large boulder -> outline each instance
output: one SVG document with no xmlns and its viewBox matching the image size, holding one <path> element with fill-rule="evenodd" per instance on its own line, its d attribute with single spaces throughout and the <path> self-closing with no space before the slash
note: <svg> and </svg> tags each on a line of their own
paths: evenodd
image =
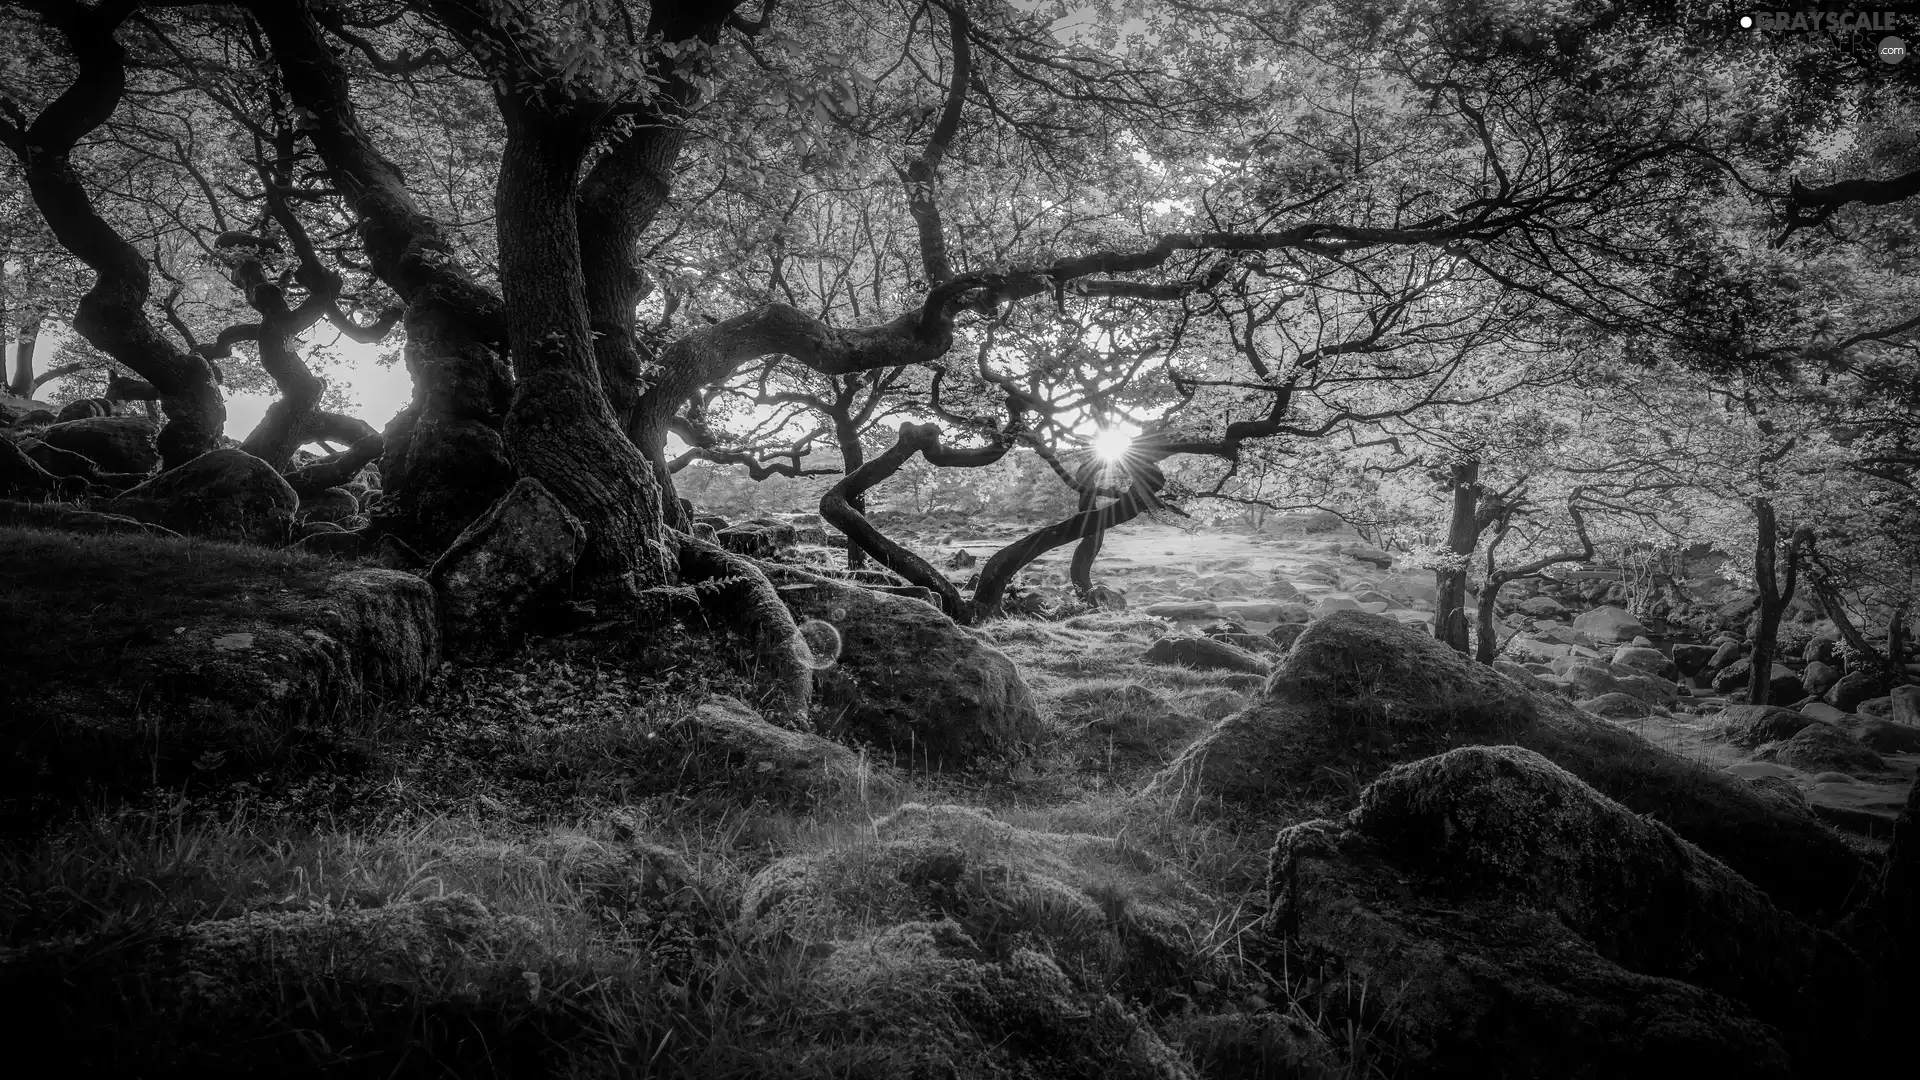
<svg viewBox="0 0 1920 1080">
<path fill-rule="evenodd" d="M 1842 676 L 1826 694 L 1825 701 L 1845 712 L 1858 712 L 1862 704 L 1878 695 L 1881 680 L 1879 674 L 1863 671 L 1856 671 Z"/>
<path fill-rule="evenodd" d="M 1464 745 L 1518 744 L 1535 750 L 1638 813 L 1650 813 L 1739 870 L 1795 910 L 1838 908 L 1862 872 L 1862 860 L 1838 836 L 1810 816 L 1761 799 L 1736 777 L 1719 774 L 1549 694 L 1538 693 L 1389 618 L 1347 611 L 1327 616 L 1306 630 L 1276 669 L 1262 697 L 1192 744 L 1150 784 L 1150 794 L 1262 803 L 1278 796 L 1327 800 L 1336 805 L 1351 799 L 1350 781 L 1365 782 L 1392 765 Z"/>
<path fill-rule="evenodd" d="M 298 519 L 304 522 L 318 522 L 337 523 L 360 513 L 359 503 L 352 493 L 340 486 L 326 489 L 300 499 L 296 512 Z"/>
<path fill-rule="evenodd" d="M 1920 725 L 1920 687 L 1909 685 L 1895 686 L 1890 692 L 1891 706 L 1889 717 L 1895 723 L 1913 726 Z"/>
<path fill-rule="evenodd" d="M 1648 631 L 1640 621 L 1624 609 L 1614 606 L 1601 606 L 1576 617 L 1573 623 L 1574 628 L 1586 634 L 1597 642 L 1631 642 L 1634 638 L 1646 635 Z"/>
<path fill-rule="evenodd" d="M 1763 747 L 1756 758 L 1773 761 L 1810 773 L 1837 772 L 1855 774 L 1886 771 L 1887 766 L 1877 753 L 1837 726 L 1819 721 L 1810 721 L 1789 738 Z"/>
<path fill-rule="evenodd" d="M 798 530 L 790 523 L 767 520 L 753 522 L 717 530 L 716 541 L 722 548 L 735 553 L 755 557 L 772 556 L 797 544 Z"/>
<path fill-rule="evenodd" d="M 895 752 L 903 763 L 930 769 L 957 769 L 987 756 L 1017 754 L 1040 739 L 1045 730 L 1032 693 L 1009 657 L 927 604 L 777 564 L 762 566 L 797 620 L 820 620 L 835 626 L 843 644 L 836 666 L 813 673 L 823 712 L 822 731 L 830 736 L 849 735 Z"/>
<path fill-rule="evenodd" d="M 1269 862 L 1270 923 L 1310 980 L 1320 968 L 1344 981 L 1394 989 L 1395 1011 L 1383 1020 L 1406 1046 L 1415 1074 L 1505 1077 L 1710 1073 L 1735 1076 L 1808 1075 L 1832 1048 L 1862 1038 L 1873 995 L 1871 972 L 1845 945 L 1783 911 L 1750 883 L 1659 821 L 1636 814 L 1529 749 L 1506 746 L 1465 748 L 1393 769 L 1370 785 L 1346 819 L 1308 822 L 1280 832 Z"/>
<path fill-rule="evenodd" d="M 18 423 L 27 416 L 41 412 L 54 412 L 55 408 L 51 404 L 0 392 L 0 427 L 7 427 Z"/>
<path fill-rule="evenodd" d="M 1766 743 L 1789 739 L 1813 722 L 1814 718 L 1797 711 L 1779 706 L 1731 705 L 1714 718 L 1713 729 L 1716 735 L 1744 748 L 1753 749 Z"/>
<path fill-rule="evenodd" d="M 1630 668 L 1659 677 L 1670 677 L 1676 673 L 1675 665 L 1657 649 L 1630 645 L 1622 645 L 1614 651 L 1610 662 L 1616 666 Z"/>
<path fill-rule="evenodd" d="M 150 473 L 162 463 L 155 444 L 158 432 L 157 425 L 145 417 L 96 417 L 53 424 L 37 432 L 37 437 L 48 446 L 78 454 L 93 461 L 104 472 L 144 474 Z"/>
<path fill-rule="evenodd" d="M 106 504 L 105 511 L 157 524 L 185 534 L 274 545 L 286 541 L 299 499 L 287 481 L 266 462 L 239 449 L 227 448 L 208 452 L 133 487 Z"/>
<path fill-rule="evenodd" d="M 1644 718 L 1652 714 L 1649 705 L 1640 698 L 1624 692 L 1610 692 L 1597 697 L 1576 702 L 1577 706 L 1600 717 L 1613 720 L 1627 720 Z"/>
<path fill-rule="evenodd" d="M 1784 665 L 1776 663 L 1771 666 L 1771 676 L 1769 684 L 1770 701 L 1783 704 L 1796 701 L 1805 696 L 1800 675 Z M 1715 693 L 1729 694 L 1737 690 L 1750 687 L 1753 678 L 1751 657 L 1743 657 L 1718 672 L 1711 683 Z"/>
<path fill-rule="evenodd" d="M 1801 685 L 1806 695 L 1816 698 L 1823 697 L 1841 678 L 1839 671 L 1829 664 L 1818 660 L 1808 662 L 1801 676 Z"/>
<path fill-rule="evenodd" d="M 1697 674 L 1706 669 L 1717 652 L 1717 647 L 1694 644 L 1675 644 L 1672 651 L 1672 660 L 1679 675 L 1690 676 Z"/>
<path fill-rule="evenodd" d="M 1248 649 L 1209 637 L 1184 635 L 1164 637 L 1152 643 L 1141 658 L 1147 662 L 1182 666 L 1204 670 L 1224 670 L 1266 675 L 1267 663 Z"/>
<path fill-rule="evenodd" d="M 778 726 L 735 697 L 716 695 L 677 720 L 657 727 L 648 733 L 660 741 L 663 756 L 674 761 L 675 785 L 709 782 L 748 794 L 769 796 L 778 801 L 804 799 L 851 788 L 876 778 L 854 751 L 817 735 Z"/>
<path fill-rule="evenodd" d="M 518 641 L 529 614 L 556 599 L 586 544 L 585 528 L 537 479 L 522 478 L 486 512 L 462 532 L 426 574 L 440 598 L 448 646 L 472 652 L 493 653 L 509 649 Z"/>
</svg>

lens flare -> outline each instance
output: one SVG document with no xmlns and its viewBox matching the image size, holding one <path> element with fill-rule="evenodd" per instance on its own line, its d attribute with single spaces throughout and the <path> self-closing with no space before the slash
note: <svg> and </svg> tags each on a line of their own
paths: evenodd
<svg viewBox="0 0 1920 1080">
<path fill-rule="evenodd" d="M 1132 437 L 1125 432 L 1114 428 L 1100 430 L 1092 439 L 1092 447 L 1098 457 L 1107 461 L 1116 461 L 1123 457 L 1132 444 Z"/>
</svg>

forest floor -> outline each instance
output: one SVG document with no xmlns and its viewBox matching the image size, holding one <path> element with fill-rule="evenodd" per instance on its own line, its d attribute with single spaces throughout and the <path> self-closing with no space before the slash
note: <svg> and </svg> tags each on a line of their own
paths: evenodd
<svg viewBox="0 0 1920 1080">
<path fill-rule="evenodd" d="M 1327 1013 L 1328 995 L 1280 966 L 1262 925 L 1269 846 L 1279 828 L 1326 814 L 1328 806 L 1283 799 L 1224 815 L 1140 794 L 1147 781 L 1205 730 L 1254 699 L 1261 676 L 1147 663 L 1141 654 L 1171 626 L 1138 608 L 1174 596 L 1244 597 L 1274 573 L 1299 576 L 1309 596 L 1355 595 L 1389 576 L 1340 553 L 1354 538 L 1285 538 L 1154 525 L 1111 536 L 1098 575 L 1133 593 L 1133 611 L 993 622 L 978 633 L 1017 662 L 1040 705 L 1047 733 L 1027 758 L 945 775 L 908 774 L 864 757 L 846 781 L 793 791 L 750 769 L 712 768 L 670 747 L 673 723 L 720 694 L 751 700 L 751 679 L 717 660 L 711 639 L 684 637 L 621 650 L 589 638 L 544 639 L 503 663 L 446 662 L 410 708 L 238 765 L 213 763 L 194 779 L 73 806 L 54 826 L 0 845 L 0 993 L 34 1003 L 16 1016 L 67 1060 L 61 1075 L 628 1075 L 706 1077 L 1020 1075 L 1013 1030 L 1112 1010 L 1132 1029 L 1201 1076 L 1388 1076 L 1394 1052 L 1377 1034 L 1380 1012 Z M 114 676 L 114 658 L 95 646 L 103 609 L 120 603 L 116 636 L 169 633 L 187 604 L 244 604 L 250 583 L 267 571 L 306 581 L 315 566 L 201 542 L 69 537 L 18 524 L 0 527 L 0 547 L 110 563 L 175 543 L 194 572 L 143 576 L 137 598 L 97 574 L 2 577 L 0 651 L 16 694 L 48 655 Z M 922 858 L 935 840 L 973 869 L 942 886 L 974 897 L 948 906 L 983 951 L 976 967 L 999 978 L 1037 947 L 1095 996 L 1048 1004 L 1040 1021 L 910 997 L 927 960 L 886 935 L 919 924 L 856 868 Z M 840 903 L 833 945 L 763 930 L 753 917 L 788 878 L 820 882 Z M 1127 1075 L 1097 1047 L 1071 1047 L 1020 1049 L 1058 1062 L 1050 1075 Z M 926 552 L 986 551 L 996 536 L 927 536 Z M 1064 550 L 1027 575 L 1044 588 L 1064 582 Z M 1725 748 L 1665 733 L 1671 749 L 1711 757 Z M 900 993 L 899 1016 L 872 1011 Z M 848 939 L 874 951 L 862 968 Z M 27 609 L 66 615 L 14 620 Z"/>
</svg>

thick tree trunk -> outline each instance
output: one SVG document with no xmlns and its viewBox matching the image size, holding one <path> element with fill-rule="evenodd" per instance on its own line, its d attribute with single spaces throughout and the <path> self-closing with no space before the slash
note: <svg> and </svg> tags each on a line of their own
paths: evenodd
<svg viewBox="0 0 1920 1080">
<path fill-rule="evenodd" d="M 1069 576 L 1077 597 L 1084 600 L 1092 590 L 1091 570 L 1104 541 L 1104 529 L 1084 536 L 1076 547 L 1070 561 Z M 1083 491 L 1079 498 L 1078 515 L 1084 515 L 1096 509 L 1097 497 L 1090 492 Z"/>
<path fill-rule="evenodd" d="M 126 53 L 114 36 L 119 22 L 132 7 L 118 8 L 120 18 L 72 5 L 49 17 L 70 44 L 79 69 L 72 84 L 24 130 L 9 127 L 5 140 L 22 165 L 33 201 L 58 242 L 95 272 L 95 282 L 77 305 L 72 326 L 84 339 L 155 385 L 168 421 L 157 440 L 164 467 L 173 468 L 217 446 L 225 421 L 224 403 L 207 360 L 176 346 L 154 327 L 144 311 L 151 287 L 149 263 L 98 213 L 71 159 L 72 149 L 113 115 L 126 89 Z"/>
<path fill-rule="evenodd" d="M 34 360 L 43 319 L 39 313 L 32 313 L 22 320 L 16 340 L 16 353 L 12 379 L 9 390 L 14 397 L 31 398 L 38 385 L 34 378 Z"/>
<path fill-rule="evenodd" d="M 394 533 L 416 550 L 437 554 L 511 486 L 515 478 L 501 430 L 513 390 L 505 358 L 505 325 L 499 298 L 480 286 L 449 256 L 450 248 L 437 223 L 419 208 L 395 165 L 378 151 L 356 114 L 345 69 L 327 41 L 307 0 L 258 0 L 248 5 L 268 38 L 289 96 L 313 121 L 303 131 L 326 165 L 328 178 L 355 212 L 364 250 L 374 271 L 405 302 L 405 362 L 413 383 L 411 403 L 387 426 L 381 468 L 384 496 L 374 517 L 374 531 Z"/>
<path fill-rule="evenodd" d="M 1453 505 L 1448 537 L 1448 552 L 1455 557 L 1453 566 L 1435 570 L 1437 591 L 1435 637 L 1464 655 L 1470 651 L 1468 622 L 1465 613 L 1468 577 L 1467 561 L 1477 544 L 1479 530 L 1476 519 L 1480 489 L 1478 482 L 1480 465 L 1476 460 L 1451 465 L 1450 483 Z M 1481 603 L 1482 610 L 1491 608 L 1483 596 Z"/>
<path fill-rule="evenodd" d="M 512 100 L 502 101 L 507 133 L 496 198 L 501 274 L 516 384 L 505 428 L 508 450 L 519 473 L 541 481 L 588 529 L 587 545 L 576 571 L 576 585 L 593 595 L 636 596 L 639 590 L 668 583 L 674 551 L 667 547 L 659 486 L 651 463 L 624 433 L 602 391 L 588 318 L 574 195 L 591 132 L 584 123 Z"/>
<path fill-rule="evenodd" d="M 1903 682 L 1906 674 L 1904 667 L 1906 652 L 1909 605 L 1903 604 L 1895 609 L 1890 618 L 1884 660 L 1884 689 L 1888 692 Z"/>
<path fill-rule="evenodd" d="M 1498 592 L 1510 580 L 1504 575 L 1492 575 L 1487 580 L 1480 593 L 1476 618 L 1477 628 L 1477 639 L 1474 645 L 1474 655 L 1476 662 L 1490 666 L 1497 656 L 1498 644 L 1495 615 Z"/>
</svg>

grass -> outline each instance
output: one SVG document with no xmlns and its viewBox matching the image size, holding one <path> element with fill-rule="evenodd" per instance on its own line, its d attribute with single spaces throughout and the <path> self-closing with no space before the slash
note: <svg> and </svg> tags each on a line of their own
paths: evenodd
<svg viewBox="0 0 1920 1080">
<path fill-rule="evenodd" d="M 1017 767 L 915 777 L 869 768 L 804 791 L 772 784 L 752 767 L 676 739 L 673 721 L 716 692 L 750 697 L 752 678 L 716 661 L 710 641 L 668 634 L 631 648 L 586 639 L 545 641 L 503 664 L 446 666 L 414 707 L 332 732 L 325 752 L 256 755 L 94 795 L 0 846 L 0 993 L 34 999 L 16 1018 L 69 1064 L 64 1075 L 595 1076 L 1015 1076 L 1046 1061 L 1044 1075 L 1126 1075 L 1127 1024 L 1142 1024 L 1206 1076 L 1365 1076 L 1377 1074 L 1379 1035 L 1323 1008 L 1324 989 L 1289 979 L 1262 927 L 1267 849 L 1281 820 L 1256 814 L 1204 821 L 1134 794 L 1154 771 L 1252 692 L 1244 677 L 1139 663 L 1164 623 L 1119 614 L 992 624 L 979 632 L 1022 665 L 1048 720 L 1045 745 Z M 72 537 L 13 517 L 0 533 L 18 557 L 0 573 L 12 611 L 47 590 L 36 566 L 75 574 L 8 662 L 79 684 L 114 678 L 128 641 L 160 628 L 257 615 L 262 595 L 311 595 L 339 563 L 230 545 L 125 537 Z M 777 866 L 858 866 L 855 897 L 826 943 L 750 932 L 742 899 Z M 976 835 L 943 810 L 919 826 L 912 805 L 978 807 L 995 823 Z"/>
</svg>

